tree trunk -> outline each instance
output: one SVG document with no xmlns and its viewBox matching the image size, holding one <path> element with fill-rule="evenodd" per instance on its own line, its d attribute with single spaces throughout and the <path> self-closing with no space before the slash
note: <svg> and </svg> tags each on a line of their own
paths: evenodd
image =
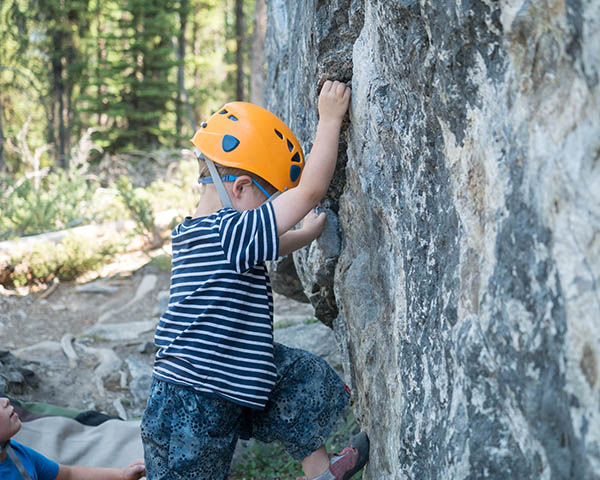
<svg viewBox="0 0 600 480">
<path fill-rule="evenodd" d="M 60 164 L 63 169 L 68 169 L 68 159 L 66 153 L 66 133 L 64 117 L 64 113 L 65 108 L 64 103 L 64 87 L 61 80 L 58 86 L 57 97 L 58 95 L 58 103 L 57 107 L 58 115 L 58 130 L 59 134 L 58 141 L 58 152 Z"/>
<path fill-rule="evenodd" d="M 183 115 L 183 107 L 186 102 L 184 78 L 185 49 L 186 45 L 185 36 L 188 11 L 188 0 L 181 0 L 179 16 L 180 14 L 180 29 L 177 42 L 176 54 L 179 63 L 178 68 L 178 96 L 176 108 L 176 133 L 179 137 L 182 135 Z"/>
<path fill-rule="evenodd" d="M 243 61 L 244 29 L 244 21 L 243 0 L 236 0 L 235 5 L 235 19 L 236 41 L 237 46 L 236 55 L 237 76 L 236 77 L 236 98 L 239 102 L 244 100 L 244 82 Z"/>
<path fill-rule="evenodd" d="M 265 66 L 265 41 L 267 17 L 265 0 L 256 0 L 255 5 L 255 14 L 254 31 L 252 37 L 251 79 L 250 98 L 250 102 L 264 107 Z"/>
<path fill-rule="evenodd" d="M 98 2 L 96 10 L 97 28 L 97 61 L 96 65 L 97 93 L 98 101 L 103 104 L 101 99 L 105 98 L 107 91 L 107 87 L 101 83 L 103 77 L 100 73 L 101 68 L 105 65 L 107 54 L 106 38 L 104 37 L 105 27 L 103 20 L 103 16 L 101 11 L 100 2 Z M 100 111 L 97 114 L 97 123 L 99 127 L 103 127 L 107 125 L 108 117 L 104 112 Z"/>
<path fill-rule="evenodd" d="M 1 97 L 0 99 L 0 173 L 4 172 L 5 160 L 4 146 L 3 121 L 3 105 Z"/>
<path fill-rule="evenodd" d="M 74 114 L 72 106 L 73 90 L 73 85 L 69 84 L 66 89 L 65 98 L 66 99 L 65 106 L 65 114 L 64 116 L 66 125 L 65 132 L 65 149 L 67 161 L 70 167 L 71 145 L 71 137 L 73 132 Z"/>
<path fill-rule="evenodd" d="M 198 58 L 200 54 L 200 45 L 199 26 L 197 18 L 199 8 L 196 4 L 192 18 L 192 42 L 191 46 L 192 50 L 192 54 L 194 58 Z M 202 84 L 201 79 L 201 74 L 197 62 L 193 62 L 194 68 L 192 75 L 193 75 L 193 86 L 194 92 L 198 90 Z M 190 106 L 193 110 L 194 120 L 194 130 L 200 116 L 200 108 L 197 104 L 194 108 Z"/>
<path fill-rule="evenodd" d="M 63 74 L 62 55 L 52 55 L 52 81 L 53 99 L 54 103 L 53 108 L 53 119 L 55 123 L 55 127 L 58 131 L 58 139 L 55 139 L 56 158 L 60 166 L 65 169 L 68 168 L 68 160 L 65 154 L 65 136 L 64 113 L 64 93 Z M 63 47 L 63 39 L 61 33 L 55 32 L 53 36 L 53 43 L 55 52 L 59 52 Z"/>
<path fill-rule="evenodd" d="M 73 134 L 74 114 L 72 102 L 73 98 L 74 81 L 78 81 L 67 72 L 65 74 L 65 79 L 63 80 L 64 96 L 64 101 L 63 121 L 65 128 L 64 145 L 67 168 L 70 163 L 71 146 L 72 132 Z M 69 46 L 66 50 L 64 58 L 64 65 L 74 65 L 78 60 L 77 52 L 73 45 L 73 39 L 69 37 Z"/>
</svg>

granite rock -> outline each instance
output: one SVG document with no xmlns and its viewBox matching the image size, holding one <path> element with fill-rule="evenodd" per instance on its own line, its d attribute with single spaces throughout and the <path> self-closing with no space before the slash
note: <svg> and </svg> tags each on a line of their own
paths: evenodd
<svg viewBox="0 0 600 480">
<path fill-rule="evenodd" d="M 600 479 L 600 297 L 599 293 L 600 255 L 600 1 L 469 1 L 450 4 L 430 1 L 272 0 L 268 4 L 266 105 L 287 121 L 309 153 L 317 121 L 317 90 L 326 77 L 351 82 L 353 94 L 348 123 L 344 125 L 336 174 L 324 203 L 339 219 L 340 255 L 296 253 L 293 257 L 305 292 L 317 294 L 310 303 L 331 305 L 325 313 L 316 308 L 317 318 L 334 328 L 355 397 L 356 412 L 371 440 L 371 458 L 363 479 L 532 479 Z"/>
</svg>

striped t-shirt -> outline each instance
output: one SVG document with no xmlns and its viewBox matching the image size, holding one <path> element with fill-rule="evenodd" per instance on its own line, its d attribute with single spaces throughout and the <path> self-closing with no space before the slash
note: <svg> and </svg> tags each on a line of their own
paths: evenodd
<svg viewBox="0 0 600 480">
<path fill-rule="evenodd" d="M 162 315 L 156 328 L 155 341 L 158 348 L 154 366 L 154 378 L 219 396 L 245 406 L 263 409 L 276 380 L 276 371 L 273 361 L 272 292 L 264 261 L 277 259 L 279 245 L 274 213 L 271 203 L 266 203 L 257 209 L 240 212 L 230 208 L 222 209 L 210 216 L 197 218 L 188 217 L 172 232 L 172 247 L 173 251 L 170 299 L 167 311 Z"/>
</svg>

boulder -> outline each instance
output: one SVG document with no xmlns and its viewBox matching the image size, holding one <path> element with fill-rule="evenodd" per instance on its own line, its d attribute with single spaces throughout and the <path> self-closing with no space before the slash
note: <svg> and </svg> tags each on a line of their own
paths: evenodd
<svg viewBox="0 0 600 480">
<path fill-rule="evenodd" d="M 39 383 L 39 379 L 35 372 L 35 365 L 28 361 L 15 356 L 7 350 L 0 349 L 0 394 L 11 395 L 18 394 L 22 394 L 28 389 L 33 389 L 37 387 Z"/>
<path fill-rule="evenodd" d="M 321 0 L 271 0 L 268 5 L 266 105 L 288 123 L 308 152 L 317 124 L 317 89 L 326 77 L 351 83 L 353 94 L 348 123 L 344 125 L 337 168 L 324 205 L 338 216 L 340 255 L 295 253 L 296 271 L 312 303 L 331 306 L 325 312 L 316 307 L 316 317 L 335 328 L 355 397 L 356 412 L 371 440 L 371 458 L 363 479 L 568 478 L 600 478 L 600 291 L 600 48 L 600 0 L 581 2 L 529 1 L 471 2 Z"/>
</svg>

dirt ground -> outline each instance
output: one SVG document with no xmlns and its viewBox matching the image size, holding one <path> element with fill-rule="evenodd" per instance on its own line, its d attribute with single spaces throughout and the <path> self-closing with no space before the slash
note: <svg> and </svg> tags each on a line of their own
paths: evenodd
<svg viewBox="0 0 600 480">
<path fill-rule="evenodd" d="M 135 293 L 140 280 L 144 273 L 152 273 L 158 276 L 157 286 L 155 290 L 168 289 L 169 281 L 169 274 L 150 267 L 142 267 L 139 271 L 126 272 L 106 281 L 106 285 L 118 287 L 118 292 L 109 294 L 77 292 L 75 283 L 59 284 L 46 298 L 42 298 L 44 290 L 24 296 L 0 294 L 0 312 L 7 314 L 7 318 L 3 317 L 2 340 L 2 348 L 14 350 L 33 345 L 39 342 L 49 340 L 60 341 L 65 333 L 79 334 L 97 322 L 100 313 L 127 302 Z M 155 306 L 152 300 L 138 303 L 133 313 L 136 318 L 150 317 Z M 123 312 L 123 319 L 133 312 Z"/>
<path fill-rule="evenodd" d="M 124 331 L 125 340 L 112 340 L 85 332 L 108 312 L 116 312 L 103 322 L 113 324 L 157 320 L 159 315 L 155 313 L 157 294 L 169 288 L 169 273 L 146 263 L 150 260 L 144 253 L 136 253 L 104 268 L 101 279 L 87 283 L 60 283 L 38 292 L 20 295 L 4 290 L 0 292 L 0 349 L 8 350 L 24 363 L 25 367 L 35 373 L 36 381 L 13 394 L 20 400 L 40 401 L 71 408 L 98 410 L 113 415 L 137 417 L 143 409 L 143 402 L 132 394 L 128 387 L 133 377 L 127 362 L 133 358 L 150 369 L 155 351 L 151 346 L 153 339 L 153 329 L 149 329 L 133 339 Z M 95 372 L 106 356 L 106 351 L 112 351 L 121 362 L 116 372 L 99 382 Z M 135 296 L 144 277 L 154 277 L 154 285 L 138 301 L 123 309 Z M 70 344 L 77 357 L 76 361 L 70 361 L 63 346 Z M 91 292 L 80 291 L 91 285 L 100 287 Z M 67 334 L 73 335 L 73 342 L 64 341 Z"/>
</svg>

